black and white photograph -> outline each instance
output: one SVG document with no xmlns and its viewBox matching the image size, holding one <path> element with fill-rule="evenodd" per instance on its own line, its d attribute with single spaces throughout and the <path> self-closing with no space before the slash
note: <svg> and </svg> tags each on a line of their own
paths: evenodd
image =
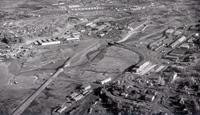
<svg viewBox="0 0 200 115">
<path fill-rule="evenodd" d="M 0 0 L 0 115 L 200 115 L 200 0 Z"/>
</svg>

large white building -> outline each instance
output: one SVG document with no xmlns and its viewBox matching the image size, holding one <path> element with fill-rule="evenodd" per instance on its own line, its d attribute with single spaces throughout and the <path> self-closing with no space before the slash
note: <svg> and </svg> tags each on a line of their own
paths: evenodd
<svg viewBox="0 0 200 115">
<path fill-rule="evenodd" d="M 143 75 L 147 74 L 149 72 L 154 69 L 157 65 L 152 63 L 149 61 L 148 61 L 144 63 L 136 70 L 136 74 Z"/>
<path fill-rule="evenodd" d="M 42 42 L 41 45 L 43 46 L 50 45 L 54 45 L 61 44 L 61 42 L 59 41 L 52 41 L 50 42 Z"/>
</svg>

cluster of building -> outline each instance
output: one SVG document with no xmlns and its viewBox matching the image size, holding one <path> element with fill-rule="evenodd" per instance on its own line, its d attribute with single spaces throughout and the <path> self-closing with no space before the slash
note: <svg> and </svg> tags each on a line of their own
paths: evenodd
<svg viewBox="0 0 200 115">
<path fill-rule="evenodd" d="M 165 31 L 165 35 L 159 39 L 154 41 L 148 45 L 149 48 L 154 51 L 158 51 L 163 48 L 165 47 L 169 47 L 174 49 L 175 48 L 180 45 L 188 39 L 189 38 L 183 35 L 184 31 L 181 29 L 179 29 L 175 30 L 174 28 L 170 28 Z"/>
<path fill-rule="evenodd" d="M 111 86 L 106 87 L 107 91 L 111 93 L 111 95 L 112 95 L 114 96 L 110 96 L 107 94 L 108 97 L 111 97 L 120 102 L 120 104 L 121 106 L 121 102 L 123 102 L 123 100 L 126 104 L 130 104 L 128 103 L 130 102 L 134 102 L 136 99 L 139 104 L 140 101 L 145 102 L 145 101 L 149 102 L 153 101 L 156 97 L 157 93 L 156 91 L 148 90 L 149 89 L 144 90 L 140 90 L 141 86 L 142 83 L 145 86 L 140 80 L 142 79 L 137 79 L 140 81 L 134 80 L 131 82 L 135 84 L 134 85 L 130 85 L 130 84 L 125 82 L 125 83 L 120 84 L 116 83 L 111 84 Z M 134 106 L 135 104 L 137 107 L 137 103 L 134 103 Z M 139 85 L 136 84 L 141 84 Z M 135 85 L 136 87 L 133 86 Z M 124 100 L 121 99 L 123 98 Z M 132 104 L 133 104 L 133 103 L 130 103 Z M 122 107 L 118 107 L 120 108 Z"/>
<path fill-rule="evenodd" d="M 170 60 L 169 61 L 183 65 L 186 65 L 184 64 L 188 65 L 193 62 L 195 62 L 196 58 L 197 58 L 196 55 L 190 54 L 189 55 L 190 50 L 186 48 L 177 48 L 169 52 L 161 58 L 166 59 Z"/>
<path fill-rule="evenodd" d="M 59 38 L 62 39 L 66 41 L 79 41 L 80 39 L 80 35 L 81 37 L 80 32 L 73 32 L 69 34 L 65 34 Z"/>
<path fill-rule="evenodd" d="M 194 60 L 195 58 L 194 56 L 190 55 L 185 55 L 190 53 L 187 53 L 191 51 L 189 50 L 196 47 L 195 46 L 194 41 L 198 38 L 199 34 L 197 33 L 189 33 L 191 34 L 187 36 L 183 34 L 187 33 L 185 32 L 187 31 L 183 28 L 173 29 L 175 28 L 170 28 L 166 30 L 163 37 L 152 42 L 148 45 L 148 48 L 154 51 L 160 52 L 164 53 L 162 57 L 163 59 L 167 59 L 171 61 L 181 63 L 190 62 Z"/>
<path fill-rule="evenodd" d="M 68 42 L 75 41 L 79 41 L 80 39 L 80 33 L 79 32 L 75 32 L 71 34 L 64 35 L 58 38 L 59 37 L 54 38 L 44 39 L 40 39 L 33 42 L 33 45 L 42 46 L 54 45 L 58 45 L 62 43 L 62 41 L 67 41 Z"/>
<path fill-rule="evenodd" d="M 153 63 L 149 61 L 147 61 L 142 64 L 137 68 L 135 68 L 135 73 L 140 75 L 144 75 L 149 73 L 152 72 L 158 73 L 158 72 L 162 71 L 166 68 L 168 67 L 164 65 L 158 65 Z"/>
<path fill-rule="evenodd" d="M 60 107 L 55 110 L 55 112 L 60 114 L 64 112 L 65 110 L 66 112 L 66 108 L 67 109 L 74 103 L 72 102 L 76 102 L 79 101 L 92 92 L 92 88 L 91 85 L 84 85 L 86 86 L 83 85 L 80 90 L 71 93 L 71 95 L 67 96 L 67 102 L 66 102 L 60 106 Z"/>
<path fill-rule="evenodd" d="M 168 52 L 164 55 L 163 56 L 164 59 L 167 59 L 173 62 L 181 64 L 185 64 L 189 65 L 188 64 L 195 61 L 196 57 L 196 55 L 192 53 L 189 52 L 191 52 L 193 48 L 195 48 L 194 40 L 196 39 L 195 36 L 197 35 L 193 35 L 189 37 L 188 38 L 184 36 L 181 37 L 174 42 L 170 44 L 171 48 L 173 48 L 172 50 Z"/>
<path fill-rule="evenodd" d="M 86 85 L 82 85 L 81 88 L 77 88 L 79 89 L 73 92 L 68 96 L 67 97 L 66 102 L 60 106 L 58 107 L 60 108 L 56 108 L 55 112 L 60 114 L 67 110 L 74 102 L 77 102 L 81 100 L 93 91 L 92 86 L 89 84 L 84 84 Z M 110 77 L 107 78 L 96 82 L 101 85 L 106 85 L 104 84 L 108 83 L 112 81 L 112 78 Z"/>
<path fill-rule="evenodd" d="M 88 23 L 87 23 L 83 29 L 82 28 L 81 32 L 87 32 L 88 35 L 94 35 L 100 37 L 100 38 L 105 36 L 109 31 L 111 31 L 112 28 L 110 23 L 108 22 L 98 22 L 100 23 L 96 22 L 90 22 Z"/>
</svg>

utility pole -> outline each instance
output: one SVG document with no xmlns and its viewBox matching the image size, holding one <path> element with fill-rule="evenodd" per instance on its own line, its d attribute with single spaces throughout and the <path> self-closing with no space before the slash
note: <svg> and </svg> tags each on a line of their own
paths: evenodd
<svg viewBox="0 0 200 115">
<path fill-rule="evenodd" d="M 67 58 L 67 59 L 64 64 L 59 67 L 58 68 L 56 72 L 41 85 L 38 89 L 23 102 L 20 106 L 16 108 L 12 114 L 13 115 L 21 115 L 26 109 L 35 99 L 51 82 L 56 78 L 57 78 L 59 74 L 63 72 L 65 67 L 69 67 L 70 65 L 68 62 L 70 58 Z"/>
</svg>

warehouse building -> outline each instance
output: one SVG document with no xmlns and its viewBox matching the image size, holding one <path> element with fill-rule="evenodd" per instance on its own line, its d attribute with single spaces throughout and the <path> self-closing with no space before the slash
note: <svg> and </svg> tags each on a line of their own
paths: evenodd
<svg viewBox="0 0 200 115">
<path fill-rule="evenodd" d="M 185 55 L 187 53 L 188 49 L 186 48 L 177 48 L 172 51 L 168 53 L 168 55 L 181 57 Z"/>
<path fill-rule="evenodd" d="M 53 38 L 49 39 L 41 39 L 34 42 L 32 43 L 35 45 L 43 45 L 41 46 L 52 45 L 61 44 L 61 41 L 58 40 L 58 38 Z"/>
<path fill-rule="evenodd" d="M 187 40 L 187 37 L 183 36 L 181 37 L 170 45 L 172 47 L 170 48 L 175 48 Z"/>
<path fill-rule="evenodd" d="M 152 63 L 149 61 L 148 61 L 144 63 L 136 70 L 136 74 L 143 75 L 147 74 L 148 73 L 156 67 L 157 65 Z"/>
<path fill-rule="evenodd" d="M 70 10 L 75 11 L 87 11 L 98 10 L 102 10 L 106 8 L 103 7 L 94 6 L 90 7 L 78 7 L 70 8 Z"/>
</svg>

